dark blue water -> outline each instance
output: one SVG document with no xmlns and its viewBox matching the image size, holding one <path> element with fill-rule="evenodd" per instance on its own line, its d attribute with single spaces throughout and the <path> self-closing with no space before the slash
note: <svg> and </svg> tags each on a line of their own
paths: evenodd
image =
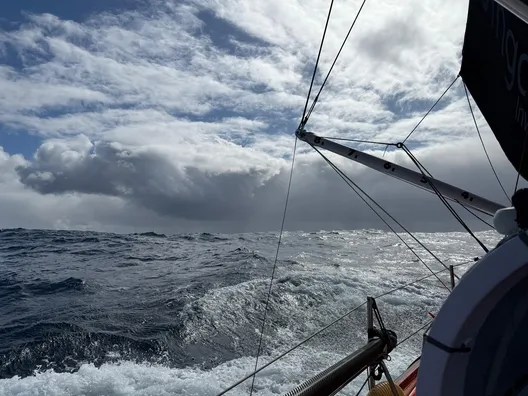
<svg viewBox="0 0 528 396">
<path fill-rule="evenodd" d="M 182 342 L 182 332 L 185 321 L 181 314 L 185 304 L 200 297 L 209 289 L 238 284 L 267 271 L 269 264 L 267 258 L 246 247 L 249 243 L 241 236 L 232 239 L 208 234 L 168 236 L 154 234 L 122 235 L 82 232 L 56 231 L 31 231 L 20 229 L 0 231 L 0 378 L 31 375 L 35 369 L 75 370 L 84 362 L 99 364 L 118 359 L 129 359 L 181 366 L 199 361 L 209 365 L 244 354 L 247 345 L 242 343 L 238 351 L 234 351 L 221 337 L 205 340 L 199 347 Z M 259 238 L 274 240 L 274 236 L 263 235 Z"/>
<path fill-rule="evenodd" d="M 252 370 L 277 242 L 277 233 L 160 235 L 153 233 L 123 235 L 90 232 L 11 229 L 0 231 L 0 395 L 132 395 L 215 394 Z M 365 301 L 367 295 L 377 295 L 428 273 L 393 235 L 373 230 L 307 233 L 297 232 L 284 235 L 271 297 L 263 348 L 263 362 L 311 334 L 351 308 Z M 281 394 L 365 341 L 365 313 L 358 311 L 267 372 L 262 375 L 258 394 Z M 379 303 L 387 324 L 403 337 L 428 320 L 428 311 L 436 312 L 446 294 L 432 279 L 383 298 Z M 461 262 L 473 256 L 479 250 L 464 233 L 422 234 L 421 239 L 448 262 Z M 393 360 L 403 367 L 419 352 L 419 336 L 407 349 L 395 352 Z M 495 234 L 482 233 L 481 238 L 492 241 Z M 246 394 L 248 384 L 238 394 Z"/>
</svg>

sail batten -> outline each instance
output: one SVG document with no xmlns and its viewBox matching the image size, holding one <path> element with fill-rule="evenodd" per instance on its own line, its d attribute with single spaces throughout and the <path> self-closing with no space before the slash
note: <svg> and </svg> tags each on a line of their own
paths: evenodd
<svg viewBox="0 0 528 396">
<path fill-rule="evenodd" d="M 470 0 L 462 57 L 461 76 L 508 159 L 524 178 L 528 180 L 528 153 L 523 156 L 528 128 L 528 39 L 528 25 L 520 18 L 494 0 Z M 519 7 L 528 7 L 517 0 L 502 0 L 509 3 L 519 2 Z"/>
</svg>

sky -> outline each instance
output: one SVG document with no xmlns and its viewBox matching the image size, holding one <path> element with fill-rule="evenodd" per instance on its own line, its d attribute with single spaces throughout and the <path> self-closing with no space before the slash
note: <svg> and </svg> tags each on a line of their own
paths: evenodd
<svg viewBox="0 0 528 396">
<path fill-rule="evenodd" d="M 95 0 L 91 1 L 24 0 L 0 3 L 0 228 L 84 229 L 117 232 L 235 232 L 274 231 L 280 229 L 294 146 L 294 132 L 302 113 L 329 4 L 327 0 L 198 0 L 176 1 Z M 402 140 L 458 74 L 468 1 L 452 0 L 382 0 L 367 2 L 306 126 L 308 130 L 327 136 L 397 142 Z M 507 202 L 491 171 L 477 135 L 462 86 L 459 80 L 407 142 L 433 176 L 503 204 Z M 285 228 L 291 230 L 382 228 L 381 223 L 310 146 L 298 141 Z M 331 159 L 403 224 L 413 230 L 428 231 L 462 230 L 435 196 L 330 154 Z M 335 0 L 315 86 L 319 87 L 362 1 L 356 0 Z M 516 176 L 475 105 L 477 119 L 487 150 L 509 195 L 513 192 Z M 355 144 L 357 148 L 413 168 L 403 152 L 378 146 Z M 465 213 L 463 217 L 478 229 L 480 223 Z"/>
</svg>

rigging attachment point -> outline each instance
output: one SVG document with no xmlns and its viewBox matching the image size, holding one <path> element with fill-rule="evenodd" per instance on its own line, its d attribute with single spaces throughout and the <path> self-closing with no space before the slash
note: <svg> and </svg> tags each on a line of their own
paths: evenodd
<svg viewBox="0 0 528 396">
<path fill-rule="evenodd" d="M 295 133 L 296 137 L 302 140 L 303 140 L 304 136 L 305 138 L 306 131 L 303 127 L 299 127 L 296 131 Z"/>
</svg>

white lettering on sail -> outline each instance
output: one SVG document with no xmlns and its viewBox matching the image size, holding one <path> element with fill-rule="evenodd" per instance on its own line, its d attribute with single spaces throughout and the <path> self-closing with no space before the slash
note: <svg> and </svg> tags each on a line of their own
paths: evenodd
<svg viewBox="0 0 528 396">
<path fill-rule="evenodd" d="M 506 57 L 507 69 L 509 73 L 505 78 L 507 88 L 511 91 L 515 82 L 517 61 L 518 43 L 515 38 L 512 31 L 508 30 L 505 40 L 504 46 L 506 50 Z"/>
<path fill-rule="evenodd" d="M 525 132 L 528 131 L 528 114 L 526 110 L 519 104 L 519 98 L 518 96 L 515 114 L 515 119 L 518 124 L 523 128 Z"/>
<path fill-rule="evenodd" d="M 503 7 L 494 1 L 486 0 L 482 0 L 481 3 L 485 12 L 489 12 L 490 21 L 495 33 L 495 37 L 500 41 L 500 56 L 504 59 L 506 64 L 504 80 L 506 88 L 510 91 L 516 91 L 518 95 L 515 111 L 515 121 L 522 127 L 524 131 L 528 131 L 528 114 L 527 110 L 524 106 L 527 96 L 528 80 L 528 54 L 523 52 L 519 53 L 519 42 L 515 36 L 514 32 L 506 23 L 505 12 L 507 12 Z"/>
</svg>

